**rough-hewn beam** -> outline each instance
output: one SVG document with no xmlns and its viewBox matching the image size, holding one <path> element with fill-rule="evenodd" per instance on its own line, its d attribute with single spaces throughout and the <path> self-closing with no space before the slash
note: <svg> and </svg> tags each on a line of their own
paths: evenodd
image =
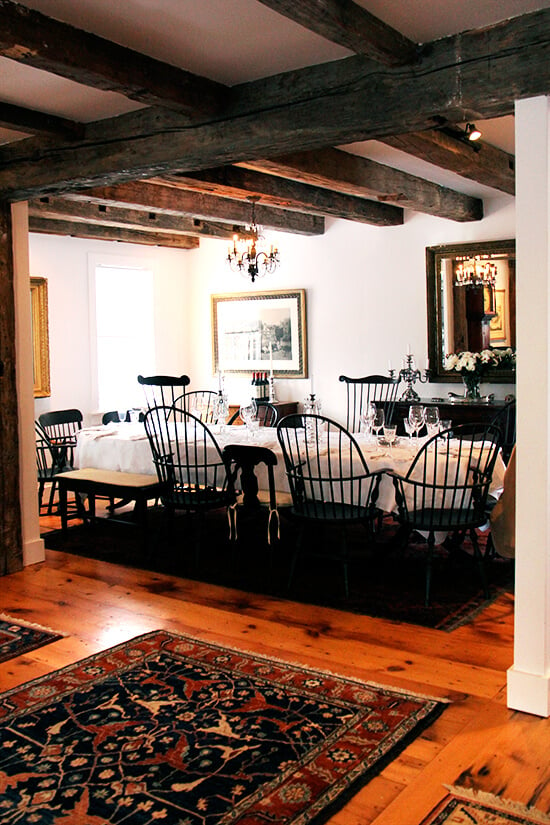
<svg viewBox="0 0 550 825">
<path fill-rule="evenodd" d="M 44 197 L 46 198 L 29 202 L 29 216 L 54 220 L 65 220 L 73 222 L 80 222 L 147 231 L 187 235 L 197 237 L 211 237 L 231 240 L 236 228 L 221 223 L 217 224 L 182 215 L 175 215 L 153 211 L 155 204 L 150 204 L 150 210 L 115 207 L 111 205 L 75 201 L 60 197 Z M 244 227 L 238 227 L 239 234 L 244 233 Z"/>
<path fill-rule="evenodd" d="M 461 176 L 512 195 L 515 194 L 515 161 L 514 156 L 489 144 L 481 142 L 475 146 L 480 150 L 475 152 L 472 147 L 438 130 L 430 130 L 423 132 L 383 137 L 381 142 L 433 164 L 456 173 Z"/>
<path fill-rule="evenodd" d="M 167 131 L 157 130 L 124 136 L 122 119 L 93 125 L 88 142 L 44 147 L 30 139 L 14 150 L 0 149 L 0 197 L 18 199 L 121 180 L 151 177 L 177 171 L 192 171 L 260 157 L 266 157 L 432 128 L 440 117 L 456 122 L 511 113 L 515 99 L 550 92 L 550 8 L 497 24 L 479 32 L 469 32 L 429 44 L 418 65 L 396 69 L 373 69 L 373 62 L 358 58 L 332 63 L 262 82 L 263 96 L 258 97 L 258 87 L 247 83 L 228 105 L 224 120 Z M 288 86 L 286 97 L 280 91 Z"/>
<path fill-rule="evenodd" d="M 8 58 L 70 79 L 88 86 L 120 93 L 131 99 L 151 105 L 160 104 L 183 112 L 210 114 L 224 104 L 225 87 L 107 40 L 46 16 L 9 0 L 0 0 L 0 55 Z"/>
<path fill-rule="evenodd" d="M 353 51 L 381 62 L 385 65 L 401 65 L 415 60 L 418 52 L 416 44 L 351 0 L 273 0 L 259 0 L 265 5 L 327 39 Z"/>
<path fill-rule="evenodd" d="M 483 216 L 483 205 L 481 200 L 460 193 L 362 157 L 335 149 L 326 149 L 313 152 L 294 153 L 269 159 L 246 162 L 245 167 L 293 179 L 305 183 L 362 197 L 375 198 L 425 213 L 458 221 L 480 220 Z"/>
<path fill-rule="evenodd" d="M 158 232 L 150 232 L 105 225 L 93 224 L 88 224 L 78 221 L 50 219 L 38 217 L 29 217 L 29 230 L 36 233 L 69 236 L 80 238 L 94 239 L 125 242 L 146 245 L 151 245 L 183 249 L 194 249 L 198 247 L 200 242 L 198 238 L 183 235 Z"/>
<path fill-rule="evenodd" d="M 84 125 L 62 118 L 46 114 L 7 103 L 0 103 L 0 127 L 17 130 L 36 135 L 48 134 L 64 138 L 83 138 L 85 131 Z"/>
<path fill-rule="evenodd" d="M 233 225 L 250 223 L 252 214 L 252 203 L 187 191 L 179 188 L 175 185 L 163 185 L 155 183 L 131 182 L 112 187 L 97 188 L 66 195 L 68 199 L 82 200 L 92 203 L 149 210 L 154 203 L 155 211 L 176 215 L 187 215 L 206 220 L 222 221 Z M 256 222 L 268 228 L 306 235 L 318 235 L 324 233 L 324 219 L 320 217 L 257 205 L 255 209 Z"/>
<path fill-rule="evenodd" d="M 21 531 L 19 457 L 18 404 L 16 377 L 14 272 L 11 206 L 0 202 L 0 304 L 2 308 L 0 315 L 0 576 L 21 570 L 23 565 Z"/>
<path fill-rule="evenodd" d="M 403 210 L 394 206 L 348 195 L 318 187 L 306 185 L 294 181 L 235 167 L 223 167 L 195 173 L 170 176 L 163 178 L 191 191 L 210 193 L 214 195 L 242 199 L 252 196 L 261 198 L 261 204 L 302 212 L 308 214 L 323 215 L 357 221 L 379 226 L 399 225 L 403 223 Z"/>
</svg>

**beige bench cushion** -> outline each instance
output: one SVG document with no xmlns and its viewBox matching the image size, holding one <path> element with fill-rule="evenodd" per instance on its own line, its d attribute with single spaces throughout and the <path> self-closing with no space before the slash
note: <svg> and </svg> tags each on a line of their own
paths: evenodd
<svg viewBox="0 0 550 825">
<path fill-rule="evenodd" d="M 157 485 L 159 483 L 156 475 L 137 474 L 91 468 L 82 468 L 82 469 L 70 471 L 58 475 L 57 478 L 79 481 L 88 481 L 99 484 L 109 485 L 126 486 L 130 488 L 140 488 Z"/>
</svg>

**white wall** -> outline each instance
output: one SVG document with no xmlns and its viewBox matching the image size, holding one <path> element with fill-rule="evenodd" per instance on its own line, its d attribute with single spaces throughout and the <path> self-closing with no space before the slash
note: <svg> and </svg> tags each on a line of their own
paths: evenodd
<svg viewBox="0 0 550 825">
<path fill-rule="evenodd" d="M 108 255 L 147 259 L 155 272 L 156 291 L 157 369 L 161 373 L 190 375 L 194 388 L 218 387 L 212 371 L 211 294 L 305 288 L 307 293 L 309 367 L 326 414 L 341 419 L 344 413 L 344 389 L 337 379 L 341 373 L 355 375 L 387 371 L 389 359 L 398 368 L 409 343 L 420 367 L 424 367 L 427 348 L 425 248 L 436 244 L 515 238 L 514 198 L 505 195 L 484 201 L 486 216 L 481 222 L 463 224 L 413 213 L 401 227 L 377 228 L 349 221 L 327 220 L 325 235 L 313 238 L 277 233 L 276 240 L 282 258 L 279 270 L 252 285 L 249 280 L 230 272 L 225 261 L 228 242 L 202 239 L 199 250 L 184 251 L 35 235 L 30 236 L 31 275 L 48 278 L 49 290 L 52 397 L 36 400 L 36 411 L 76 406 L 88 415 L 95 410 L 91 395 L 88 304 L 88 255 Z M 276 393 L 281 400 L 303 400 L 309 391 L 309 380 L 276 380 Z M 230 402 L 238 403 L 248 396 L 248 378 L 228 375 L 226 381 Z M 447 395 L 448 385 L 431 385 L 421 388 L 421 396 Z M 500 398 L 511 388 L 504 384 L 492 387 Z"/>
<path fill-rule="evenodd" d="M 30 234 L 30 274 L 35 277 L 48 278 L 51 391 L 51 397 L 35 400 L 36 416 L 44 411 L 76 407 L 84 412 L 86 422 L 96 411 L 91 372 L 89 298 L 89 275 L 96 263 L 147 265 L 153 270 L 155 283 L 155 328 L 157 345 L 156 358 L 158 372 L 168 374 L 184 372 L 189 359 L 190 336 L 187 317 L 189 308 L 189 279 L 186 273 L 188 259 L 186 251 L 135 245 Z"/>
<path fill-rule="evenodd" d="M 193 347 L 190 371 L 194 384 L 213 385 L 211 346 L 210 294 L 305 288 L 307 293 L 309 367 L 325 414 L 341 419 L 344 415 L 345 390 L 338 380 L 339 374 L 360 375 L 387 371 L 389 359 L 398 369 L 409 343 L 421 369 L 426 365 L 427 345 L 425 247 L 439 244 L 515 238 L 514 199 L 504 195 L 485 202 L 486 217 L 478 223 L 458 223 L 422 215 L 412 215 L 403 226 L 382 229 L 344 220 L 328 221 L 325 235 L 313 238 L 277 233 L 276 239 L 281 258 L 279 270 L 252 285 L 249 280 L 230 272 L 224 260 L 228 245 L 216 240 L 202 241 L 200 249 L 189 254 L 193 291 Z M 276 379 L 276 392 L 280 400 L 303 400 L 309 391 L 309 380 Z M 226 381 L 231 401 L 237 403 L 248 396 L 248 379 L 228 375 Z M 430 384 L 419 389 L 422 396 L 447 395 L 449 385 Z M 500 398 L 512 389 L 506 385 L 493 385 L 492 390 Z M 274 235 L 266 233 L 267 241 Z"/>
</svg>

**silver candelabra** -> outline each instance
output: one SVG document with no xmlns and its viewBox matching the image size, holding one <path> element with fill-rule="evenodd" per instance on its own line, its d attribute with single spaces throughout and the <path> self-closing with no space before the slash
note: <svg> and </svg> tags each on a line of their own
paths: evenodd
<svg viewBox="0 0 550 825">
<path fill-rule="evenodd" d="M 404 393 L 400 396 L 400 400 L 420 402 L 420 397 L 413 387 L 416 382 L 427 383 L 430 376 L 428 368 L 423 371 L 416 368 L 414 354 L 408 353 L 403 360 L 404 365 L 398 374 L 398 380 L 407 382 L 407 387 Z M 395 370 L 391 369 L 389 371 L 392 380 L 395 376 Z"/>
</svg>

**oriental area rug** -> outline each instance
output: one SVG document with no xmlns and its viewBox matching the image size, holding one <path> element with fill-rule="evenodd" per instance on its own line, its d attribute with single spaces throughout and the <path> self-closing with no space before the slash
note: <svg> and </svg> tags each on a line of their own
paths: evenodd
<svg viewBox="0 0 550 825">
<path fill-rule="evenodd" d="M 439 716 L 446 705 L 440 700 L 289 664 L 162 631 L 153 631 L 0 695 L 0 820 L 4 825 L 54 822 L 133 825 L 162 822 L 172 825 L 240 825 L 256 823 L 275 825 L 319 825 Z"/>
<path fill-rule="evenodd" d="M 233 588 L 252 594 L 256 593 L 390 620 L 401 621 L 448 632 L 471 621 L 498 596 L 507 594 L 510 612 L 513 607 L 514 560 L 494 558 L 487 565 L 489 597 L 485 599 L 468 538 L 457 548 L 437 548 L 433 564 L 431 602 L 427 608 L 424 603 L 426 543 L 420 536 L 414 537 L 404 549 L 393 546 L 396 526 L 385 524 L 376 547 L 367 546 L 363 527 L 350 528 L 349 595 L 344 594 L 342 564 L 336 560 L 307 554 L 297 563 L 291 589 L 288 581 L 295 536 L 294 525 L 282 517 L 280 541 L 268 546 L 266 539 L 266 520 L 248 523 L 241 519 L 238 528 L 239 541 L 233 546 L 228 541 L 226 513 L 213 517 L 210 513 L 201 543 L 205 545 L 197 564 L 194 557 L 194 524 L 181 516 L 176 517 L 170 531 L 163 530 L 152 512 L 150 520 L 152 531 L 151 551 L 147 558 L 139 553 L 139 540 L 134 527 L 99 518 L 93 531 L 86 526 L 73 526 L 64 535 L 58 531 L 43 534 L 47 548 Z M 313 552 L 326 538 L 311 532 L 306 538 Z M 483 553 L 488 535 L 480 532 L 478 539 Z"/>
<path fill-rule="evenodd" d="M 28 652 L 50 643 L 62 637 L 62 635 L 46 628 L 17 619 L 5 614 L 0 614 L 0 663 Z"/>
<path fill-rule="evenodd" d="M 483 792 L 459 788 L 449 788 L 449 793 L 436 807 L 420 825 L 549 825 L 550 821 L 549 815 L 530 807 Z"/>
</svg>

